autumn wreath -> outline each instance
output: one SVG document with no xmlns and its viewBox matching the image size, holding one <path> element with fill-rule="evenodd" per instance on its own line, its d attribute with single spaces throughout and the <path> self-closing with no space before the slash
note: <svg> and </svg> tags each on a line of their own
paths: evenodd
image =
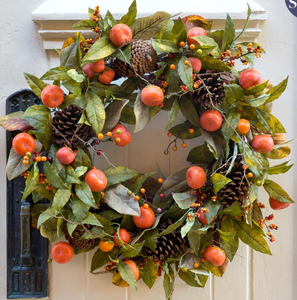
<svg viewBox="0 0 297 300">
<path fill-rule="evenodd" d="M 68 242 L 58 242 L 52 248 L 52 258 L 59 263 L 69 262 L 73 255 L 88 251 L 96 247 L 91 266 L 91 273 L 113 273 L 113 284 L 137 289 L 136 282 L 140 277 L 150 289 L 157 277 L 164 273 L 164 287 L 167 300 L 172 295 L 176 275 L 191 286 L 204 287 L 210 273 L 222 277 L 228 263 L 235 256 L 240 240 L 256 250 L 266 254 L 271 254 L 266 240 L 275 241 L 271 232 L 278 227 L 272 223 L 273 215 L 263 216 L 261 209 L 266 206 L 258 201 L 258 188 L 262 186 L 267 192 L 271 209 L 282 209 L 294 203 L 288 194 L 267 176 L 286 172 L 292 167 L 287 162 L 270 167 L 268 159 L 279 159 L 290 155 L 290 148 L 283 135 L 286 131 L 278 119 L 271 114 L 272 102 L 281 96 L 287 85 L 287 79 L 274 87 L 270 81 L 262 80 L 260 74 L 251 67 L 237 72 L 235 64 L 243 68 L 266 51 L 256 42 L 239 42 L 247 24 L 237 37 L 232 19 L 227 15 L 225 30 L 211 31 L 211 24 L 201 17 L 194 15 L 181 19 L 164 12 L 157 12 L 150 16 L 136 19 L 137 10 L 135 0 L 118 23 L 108 10 L 103 19 L 98 7 L 89 10 L 89 20 L 83 20 L 74 25 L 74 29 L 89 29 L 93 31 L 93 38 L 85 39 L 81 33 L 67 39 L 60 52 L 60 66 L 50 69 L 40 78 L 25 73 L 27 83 L 44 104 L 31 106 L 24 112 L 16 112 L 1 118 L 0 125 L 8 130 L 22 129 L 14 138 L 7 165 L 7 175 L 9 180 L 22 175 L 26 180 L 22 200 L 32 201 L 36 206 L 42 199 L 48 199 L 48 208 L 39 215 L 37 226 L 41 234 L 52 242 L 64 234 Z M 166 128 L 171 141 L 164 153 L 177 150 L 179 142 L 183 148 L 187 147 L 186 140 L 203 136 L 205 143 L 190 150 L 187 160 L 193 164 L 168 177 L 161 172 L 141 174 L 124 166 L 114 166 L 100 147 L 101 142 L 112 142 L 117 146 L 125 146 L 131 142 L 132 135 L 124 124 L 135 124 L 135 133 L 143 129 L 160 110 L 169 111 L 169 120 Z M 92 158 L 97 154 L 104 156 L 112 166 L 101 171 L 93 166 Z M 173 126 L 180 109 L 185 119 L 184 123 Z M 120 84 L 111 83 L 120 78 Z M 248 7 L 247 23 L 251 12 Z"/>
</svg>

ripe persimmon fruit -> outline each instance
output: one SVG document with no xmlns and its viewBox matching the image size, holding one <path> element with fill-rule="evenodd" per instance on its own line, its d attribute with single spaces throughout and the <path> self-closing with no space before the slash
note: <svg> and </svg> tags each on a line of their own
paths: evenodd
<svg viewBox="0 0 297 300">
<path fill-rule="evenodd" d="M 115 71 L 113 69 L 106 67 L 104 71 L 99 75 L 98 80 L 102 83 L 106 85 L 109 85 L 113 80 L 115 76 Z"/>
<path fill-rule="evenodd" d="M 99 245 L 99 249 L 100 247 L 101 251 L 106 252 L 110 252 L 114 247 L 114 242 L 112 241 L 106 241 L 100 240 Z"/>
<path fill-rule="evenodd" d="M 200 36 L 201 35 L 206 36 L 207 34 L 205 30 L 201 27 L 195 27 L 190 29 L 187 35 L 187 42 L 189 46 L 192 44 L 200 44 L 194 39 L 190 37 Z"/>
<path fill-rule="evenodd" d="M 202 63 L 200 59 L 193 57 L 189 57 L 188 59 L 191 63 L 193 71 L 197 73 L 200 72 L 202 65 Z"/>
<path fill-rule="evenodd" d="M 64 264 L 69 262 L 73 258 L 74 252 L 73 248 L 69 243 L 65 242 L 58 242 L 52 247 L 51 254 L 53 260 L 60 264 Z"/>
<path fill-rule="evenodd" d="M 284 203 L 277 200 L 271 197 L 270 196 L 269 201 L 270 207 L 275 210 L 281 210 L 288 207 L 289 205 L 290 207 L 290 203 Z"/>
<path fill-rule="evenodd" d="M 41 99 L 44 105 L 50 108 L 55 108 L 61 105 L 64 99 L 64 94 L 63 90 L 59 87 L 55 85 L 47 85 L 42 91 L 41 95 Z"/>
<path fill-rule="evenodd" d="M 90 64 L 90 68 L 92 72 L 96 73 L 100 73 L 100 72 L 104 71 L 105 67 L 105 61 L 106 60 L 102 59 L 98 61 Z"/>
<path fill-rule="evenodd" d="M 117 24 L 110 30 L 109 37 L 111 41 L 115 46 L 119 47 L 126 43 L 131 41 L 133 36 L 131 28 L 125 24 Z"/>
<path fill-rule="evenodd" d="M 36 144 L 34 139 L 30 134 L 24 133 L 18 133 L 14 138 L 12 144 L 13 149 L 17 154 L 21 156 L 25 156 L 27 153 L 28 152 L 33 152 L 33 151 L 35 148 Z"/>
<path fill-rule="evenodd" d="M 101 171 L 97 169 L 92 169 L 86 174 L 85 178 L 85 182 L 89 185 L 90 189 L 94 192 L 99 192 L 103 190 L 106 187 L 107 183 L 107 179 L 104 173 Z"/>
<path fill-rule="evenodd" d="M 134 261 L 130 260 L 125 260 L 124 262 L 131 268 L 134 274 L 136 281 L 139 279 L 139 270 L 137 266 Z"/>
<path fill-rule="evenodd" d="M 57 159 L 64 165 L 68 165 L 72 163 L 75 159 L 76 154 L 69 148 L 67 147 L 63 147 L 59 149 L 56 154 Z"/>
<path fill-rule="evenodd" d="M 200 123 L 202 128 L 208 131 L 213 132 L 217 130 L 221 127 L 222 123 L 222 117 L 220 113 L 216 110 L 210 109 L 203 112 L 200 118 Z"/>
<path fill-rule="evenodd" d="M 223 250 L 218 247 L 212 246 L 208 246 L 205 250 L 203 255 L 206 261 L 217 267 L 221 266 L 225 262 L 226 256 L 226 255 Z"/>
<path fill-rule="evenodd" d="M 141 100 L 145 105 L 150 106 L 157 106 L 159 105 L 163 102 L 164 98 L 164 94 L 161 88 L 157 86 L 153 85 L 148 85 L 142 90 L 141 95 Z"/>
<path fill-rule="evenodd" d="M 128 145 L 131 141 L 132 140 L 132 136 L 128 128 L 121 124 L 118 124 L 111 130 L 112 134 L 112 138 L 116 143 L 119 146 L 124 146 Z M 117 142 L 117 138 L 121 139 L 120 140 L 120 142 Z M 122 133 L 116 133 L 120 131 Z"/>
<path fill-rule="evenodd" d="M 201 167 L 197 166 L 193 166 L 188 169 L 186 175 L 187 184 L 192 188 L 194 189 L 198 189 L 204 186 L 204 185 L 206 181 L 206 174 L 204 170 Z"/>
<path fill-rule="evenodd" d="M 239 80 L 239 84 L 243 89 L 247 89 L 253 86 L 257 85 L 261 83 L 261 77 L 257 70 L 250 68 L 241 72 L 238 79 Z"/>
<path fill-rule="evenodd" d="M 119 233 L 120 238 L 124 244 L 128 244 L 130 241 L 131 237 L 129 233 L 125 229 L 121 229 L 120 228 Z M 117 230 L 114 234 L 114 239 L 115 245 L 120 246 L 121 246 L 121 245 L 118 240 L 118 237 Z"/>
<path fill-rule="evenodd" d="M 133 221 L 134 223 L 137 227 L 142 229 L 151 227 L 154 223 L 155 219 L 155 215 L 152 209 L 148 207 L 149 208 L 144 207 L 140 207 L 140 216 L 133 216 Z"/>
<path fill-rule="evenodd" d="M 251 144 L 252 148 L 257 152 L 262 153 L 266 153 L 270 152 L 273 148 L 274 147 L 274 143 L 273 138 L 269 135 L 257 135 L 252 139 Z"/>
<path fill-rule="evenodd" d="M 84 72 L 86 77 L 88 78 L 92 78 L 94 74 L 95 73 L 91 70 L 91 66 L 90 65 L 92 64 L 88 64 L 83 67 L 83 72 Z"/>
<path fill-rule="evenodd" d="M 238 123 L 237 128 L 238 132 L 240 132 L 242 134 L 247 134 L 249 132 L 251 125 L 249 121 L 245 119 L 240 119 Z"/>
<path fill-rule="evenodd" d="M 209 224 L 206 219 L 205 214 L 201 209 L 201 207 L 198 211 L 199 217 L 198 215 L 198 219 L 200 222 L 201 223 L 205 225 Z M 210 224 L 212 222 L 211 220 Z"/>
</svg>

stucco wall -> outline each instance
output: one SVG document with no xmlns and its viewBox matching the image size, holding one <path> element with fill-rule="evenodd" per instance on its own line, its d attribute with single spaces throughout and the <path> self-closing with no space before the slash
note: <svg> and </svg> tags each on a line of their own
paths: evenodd
<svg viewBox="0 0 297 300">
<path fill-rule="evenodd" d="M 188 287 L 181 282 L 177 282 L 174 300 L 187 298 L 209 300 L 281 300 L 295 300 L 297 292 L 297 249 L 295 236 L 297 205 L 275 214 L 279 230 L 275 235 L 276 241 L 271 247 L 273 256 L 269 257 L 253 252 L 242 245 L 239 254 L 229 266 L 224 278 L 212 278 L 203 291 Z M 30 1 L 0 0 L 0 115 L 5 115 L 5 100 L 8 95 L 19 89 L 27 87 L 23 74 L 24 71 L 40 77 L 56 60 L 46 55 L 42 44 L 42 40 L 37 31 L 38 27 L 32 20 L 31 14 L 43 1 L 32 0 Z M 269 79 L 276 84 L 290 74 L 289 87 L 281 99 L 275 102 L 274 113 L 283 123 L 288 132 L 287 139 L 296 137 L 296 115 L 297 75 L 295 62 L 297 45 L 297 19 L 287 10 L 284 1 L 257 0 L 259 4 L 268 11 L 268 21 L 264 24 L 258 41 L 268 53 L 256 62 L 256 67 L 264 79 Z M 50 288 L 50 299 L 55 300 L 65 299 L 78 300 L 108 299 L 164 299 L 161 280 L 158 281 L 153 290 L 149 291 L 144 285 L 140 284 L 138 294 L 130 289 L 122 289 L 112 286 L 109 276 L 100 277 L 88 274 L 91 256 L 87 254 L 78 256 L 67 266 L 51 265 Z M 155 119 L 143 132 L 135 135 L 133 144 L 129 149 L 109 150 L 109 158 L 115 164 L 124 164 L 143 172 L 152 171 L 158 162 L 167 173 L 173 171 L 184 165 L 187 150 L 181 150 L 165 159 L 159 147 L 165 149 L 168 141 L 164 132 L 159 130 L 166 127 L 166 114 Z M 0 128 L 0 170 L 0 191 L 2 200 L 0 204 L 0 299 L 6 299 L 6 231 L 5 154 L 5 132 Z M 296 178 L 297 168 L 293 168 L 288 174 L 280 176 L 277 182 L 283 186 L 294 199 L 297 194 Z M 214 7 L 234 2 L 231 0 L 212 0 Z M 297 159 L 297 146 L 295 143 L 291 156 L 294 163 Z M 154 10 L 158 9 L 157 1 L 152 3 Z M 96 163 L 101 165 L 105 164 L 101 158 Z M 116 0 L 112 0 L 112 5 L 116 7 Z M 199 1 L 199 5 L 203 7 L 203 1 Z M 157 163 L 150 164 L 149 159 Z"/>
</svg>

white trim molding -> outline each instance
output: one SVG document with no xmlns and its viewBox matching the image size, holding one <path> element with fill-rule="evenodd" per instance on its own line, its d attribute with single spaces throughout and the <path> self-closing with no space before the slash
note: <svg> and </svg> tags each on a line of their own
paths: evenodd
<svg viewBox="0 0 297 300">
<path fill-rule="evenodd" d="M 92 8 L 99 4 L 103 16 L 107 9 L 111 11 L 116 19 L 120 19 L 126 12 L 132 0 L 119 0 L 105 1 L 101 3 L 97 0 L 45 0 L 32 14 L 33 21 L 40 25 L 39 32 L 43 39 L 44 43 L 44 50 L 60 49 L 64 40 L 69 37 L 75 34 L 76 31 L 71 28 L 77 21 L 88 18 L 87 11 L 89 6 Z M 138 0 L 137 4 L 138 12 L 138 17 L 143 17 L 154 13 L 151 8 L 156 6 L 151 3 L 156 2 L 159 11 L 166 11 L 173 15 L 178 14 L 182 17 L 195 14 L 200 15 L 212 22 L 212 30 L 223 29 L 227 13 L 229 13 L 234 22 L 236 31 L 238 34 L 244 25 L 247 15 L 247 5 L 246 0 L 195 0 L 197 1 L 189 0 L 176 1 L 168 0 L 149 0 L 151 1 Z M 267 12 L 258 4 L 253 0 L 247 0 L 250 6 L 252 11 L 249 24 L 246 31 L 240 40 L 248 40 L 252 41 L 256 39 L 261 31 L 261 26 L 267 18 Z M 87 37 L 92 36 L 92 31 L 81 31 Z"/>
</svg>

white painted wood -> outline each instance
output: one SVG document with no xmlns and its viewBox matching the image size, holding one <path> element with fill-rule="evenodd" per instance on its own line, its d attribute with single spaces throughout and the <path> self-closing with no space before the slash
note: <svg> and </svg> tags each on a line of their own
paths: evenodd
<svg viewBox="0 0 297 300">
<path fill-rule="evenodd" d="M 58 65 L 56 53 L 48 50 L 61 47 L 62 40 L 69 36 L 73 22 L 86 17 L 86 9 L 100 4 L 103 13 L 108 7 L 119 19 L 127 10 L 130 0 L 100 2 L 96 0 L 88 1 L 53 0 L 41 1 L 34 0 L 30 1 L 2 0 L 0 14 L 0 86 L 1 96 L 0 107 L 1 115 L 5 114 L 5 99 L 10 93 L 27 86 L 22 73 L 27 72 L 40 77 L 48 68 Z M 223 278 L 212 278 L 204 290 L 188 287 L 181 280 L 177 282 L 173 299 L 238 300 L 295 300 L 297 292 L 297 273 L 296 269 L 297 259 L 297 244 L 295 236 L 297 206 L 275 213 L 279 229 L 275 234 L 276 242 L 271 245 L 273 256 L 265 256 L 247 249 L 244 245 L 240 246 L 239 254 L 229 266 Z M 253 12 L 245 39 L 256 39 L 268 51 L 255 65 L 264 79 L 269 78 L 275 85 L 290 73 L 290 78 L 288 88 L 283 97 L 275 103 L 274 113 L 284 124 L 288 132 L 287 139 L 295 138 L 296 112 L 297 76 L 295 63 L 297 42 L 296 37 L 297 19 L 289 13 L 283 1 L 257 0 L 259 4 L 249 0 Z M 77 300 L 110 299 L 128 300 L 149 299 L 164 299 L 162 278 L 158 278 L 153 290 L 149 290 L 143 283 L 139 282 L 139 293 L 134 292 L 131 288 L 119 288 L 112 285 L 110 276 L 89 274 L 92 252 L 76 257 L 67 265 L 52 264 L 50 276 L 50 300 L 68 299 Z M 169 141 L 164 130 L 168 118 L 166 112 L 153 118 L 153 122 L 143 131 L 133 135 L 133 143 L 124 149 L 111 144 L 102 146 L 110 161 L 116 165 L 125 165 L 143 172 L 155 171 L 157 161 L 165 173 L 170 174 L 184 166 L 188 152 L 194 145 L 196 141 L 187 141 L 188 149 L 181 149 L 179 141 L 179 150 L 166 157 L 162 154 Z M 163 10 L 172 12 L 197 13 L 213 21 L 213 29 L 223 29 L 226 11 L 235 19 L 235 26 L 238 31 L 244 23 L 246 15 L 246 6 L 245 1 L 226 0 L 198 1 L 148 1 L 138 0 L 139 16 L 149 15 L 157 10 Z M 1 196 L 0 209 L 1 214 L 0 225 L 2 229 L 0 235 L 0 299 L 6 299 L 6 236 L 5 232 L 6 220 L 5 190 L 6 186 L 5 175 L 3 171 L 0 175 Z M 293 198 L 297 195 L 296 179 L 297 173 L 296 167 L 284 176 L 278 177 L 277 182 L 283 186 Z M 0 167 L 4 171 L 6 151 L 3 142 L 0 151 Z M 96 156 L 95 165 L 101 168 L 109 166 L 103 156 Z M 297 148 L 294 144 L 291 158 L 296 164 Z M 5 141 L 5 131 L 0 129 L 0 140 Z M 267 203 L 267 196 L 263 191 L 261 201 Z M 266 214 L 272 213 L 271 209 L 267 208 Z M 42 26 L 35 24 L 32 20 L 32 11 L 34 21 Z"/>
</svg>

